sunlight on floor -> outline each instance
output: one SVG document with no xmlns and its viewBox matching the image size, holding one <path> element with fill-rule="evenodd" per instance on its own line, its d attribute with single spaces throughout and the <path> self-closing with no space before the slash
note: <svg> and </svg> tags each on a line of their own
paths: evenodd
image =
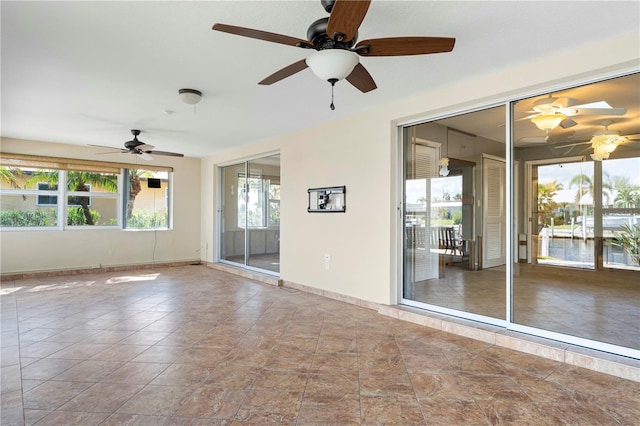
<svg viewBox="0 0 640 426">
<path fill-rule="evenodd" d="M 119 284 L 131 282 L 144 281 L 152 281 L 158 278 L 159 273 L 155 273 L 153 274 L 149 274 L 133 276 L 129 276 L 115 277 L 110 279 L 106 281 L 106 284 Z"/>
<path fill-rule="evenodd" d="M 84 287 L 88 287 L 96 283 L 94 279 L 93 281 L 76 281 L 57 284 L 41 285 L 35 287 L 27 291 L 29 292 L 35 292 L 56 290 L 73 288 Z"/>
<path fill-rule="evenodd" d="M 4 288 L 0 289 L 0 296 L 7 295 L 18 291 L 24 287 L 10 287 L 8 288 Z"/>
</svg>

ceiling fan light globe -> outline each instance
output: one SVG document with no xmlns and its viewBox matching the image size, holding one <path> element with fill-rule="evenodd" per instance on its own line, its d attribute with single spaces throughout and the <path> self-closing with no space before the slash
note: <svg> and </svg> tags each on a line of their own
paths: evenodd
<svg viewBox="0 0 640 426">
<path fill-rule="evenodd" d="M 558 113 L 552 114 L 543 114 L 535 116 L 530 120 L 541 130 L 551 130 L 557 127 L 563 120 L 567 118 L 565 115 Z"/>
<path fill-rule="evenodd" d="M 615 151 L 615 150 L 619 144 L 626 142 L 626 138 L 620 137 L 617 133 L 607 132 L 600 133 L 593 136 L 591 140 L 592 147 L 594 150 L 594 155 L 599 156 L 597 157 L 603 156 L 604 158 L 608 158 L 609 154 Z"/>
<path fill-rule="evenodd" d="M 334 80 L 341 80 L 347 77 L 353 70 L 355 66 L 359 63 L 359 56 L 354 52 L 342 49 L 326 49 L 314 52 L 306 58 L 306 62 L 317 77 L 325 81 Z"/>
</svg>

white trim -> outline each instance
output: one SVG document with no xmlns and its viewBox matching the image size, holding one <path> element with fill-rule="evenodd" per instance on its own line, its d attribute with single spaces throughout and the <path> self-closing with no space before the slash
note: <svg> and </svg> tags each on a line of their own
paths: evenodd
<svg viewBox="0 0 640 426">
<path fill-rule="evenodd" d="M 507 328 L 511 330 L 550 339 L 565 343 L 603 351 L 636 359 L 640 359 L 640 350 L 625 347 L 579 337 L 552 331 L 514 323 L 510 323 Z"/>
<path fill-rule="evenodd" d="M 449 316 L 476 321 L 480 323 L 498 326 L 505 328 L 507 328 L 507 323 L 505 319 L 503 319 L 487 316 L 440 306 L 403 298 L 401 302 L 402 305 L 409 306 L 433 312 L 441 313 Z"/>
</svg>

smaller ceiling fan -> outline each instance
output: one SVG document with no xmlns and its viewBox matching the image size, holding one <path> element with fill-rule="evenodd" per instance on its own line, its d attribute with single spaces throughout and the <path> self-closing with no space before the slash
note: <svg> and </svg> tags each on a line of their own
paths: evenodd
<svg viewBox="0 0 640 426">
<path fill-rule="evenodd" d="M 153 150 L 155 147 L 138 140 L 137 136 L 142 132 L 136 129 L 132 129 L 131 132 L 134 136 L 133 139 L 124 143 L 124 149 L 120 149 L 112 147 L 99 145 L 89 145 L 91 146 L 116 150 L 122 153 L 128 153 L 138 155 L 143 159 L 149 161 L 153 160 L 153 157 L 149 154 L 167 156 L 184 157 L 183 154 L 164 151 Z M 107 154 L 106 152 L 101 154 Z"/>
<path fill-rule="evenodd" d="M 567 97 L 553 97 L 550 93 L 548 96 L 537 100 L 533 103 L 533 114 L 518 120 L 530 120 L 540 129 L 548 132 L 559 126 L 565 129 L 572 127 L 579 123 L 568 117 L 584 116 L 586 115 L 595 116 L 621 116 L 627 113 L 626 108 L 613 108 L 605 101 L 601 101 L 584 104 L 577 104 L 578 100 Z"/>
<path fill-rule="evenodd" d="M 592 134 L 590 139 L 586 141 L 575 142 L 571 143 L 554 145 L 553 148 L 556 149 L 569 148 L 563 155 L 569 154 L 576 146 L 591 144 L 584 152 L 593 149 L 593 153 L 591 154 L 591 158 L 596 161 L 601 161 L 609 158 L 610 154 L 619 146 L 624 144 L 633 143 L 640 140 L 640 134 L 622 135 L 617 131 L 613 130 L 609 130 L 609 126 L 613 124 L 613 120 L 606 120 L 602 122 L 603 129 Z"/>
</svg>

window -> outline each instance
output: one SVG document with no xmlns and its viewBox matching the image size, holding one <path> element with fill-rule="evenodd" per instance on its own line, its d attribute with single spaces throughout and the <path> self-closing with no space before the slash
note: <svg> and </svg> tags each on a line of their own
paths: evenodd
<svg viewBox="0 0 640 426">
<path fill-rule="evenodd" d="M 45 195 L 39 195 L 37 198 L 37 206 L 57 206 L 57 196 Z M 37 187 L 39 191 L 57 191 L 57 184 L 50 184 L 46 182 L 38 182 Z M 78 207 L 82 205 L 80 197 L 70 197 L 68 204 L 70 206 Z M 87 192 L 91 192 L 91 184 L 85 184 Z M 87 198 L 88 202 L 88 206 L 91 206 L 91 197 L 82 197 Z"/>
<path fill-rule="evenodd" d="M 80 160 L 0 153 L 0 226 L 4 228 L 37 228 L 47 227 L 60 229 L 83 226 L 100 226 L 142 229 L 165 229 L 169 227 L 171 168 L 150 166 L 143 170 L 131 169 L 129 165 Z M 156 185 L 148 185 L 148 178 Z"/>
<path fill-rule="evenodd" d="M 59 225 L 59 210 L 56 206 L 59 193 L 58 184 L 43 183 L 41 176 L 47 176 L 50 182 L 57 182 L 60 178 L 60 172 L 55 170 L 14 167 L 7 167 L 3 165 L 0 169 L 1 174 L 0 189 L 0 226 L 10 228 L 55 227 Z"/>
<path fill-rule="evenodd" d="M 129 169 L 124 169 L 124 208 L 125 228 L 136 229 L 165 229 L 169 227 L 170 183 L 170 173 L 166 171 L 155 171 L 144 169 Z"/>
<path fill-rule="evenodd" d="M 37 195 L 37 206 L 57 206 L 57 196 L 45 195 Z M 43 182 L 38 182 L 37 187 L 38 191 L 47 191 L 51 190 L 53 191 L 57 191 L 57 185 L 55 184 L 50 185 L 49 183 Z"/>
<path fill-rule="evenodd" d="M 280 184 L 269 182 L 269 205 L 268 226 L 280 226 Z"/>
<path fill-rule="evenodd" d="M 277 227 L 280 223 L 280 189 L 279 178 L 275 177 L 264 177 L 257 175 L 251 175 L 246 179 L 244 173 L 238 173 L 237 186 L 239 189 L 237 199 L 238 212 L 237 219 L 237 225 L 241 228 L 245 228 L 245 221 L 247 227 Z M 247 210 L 249 213 L 247 218 Z"/>
</svg>

